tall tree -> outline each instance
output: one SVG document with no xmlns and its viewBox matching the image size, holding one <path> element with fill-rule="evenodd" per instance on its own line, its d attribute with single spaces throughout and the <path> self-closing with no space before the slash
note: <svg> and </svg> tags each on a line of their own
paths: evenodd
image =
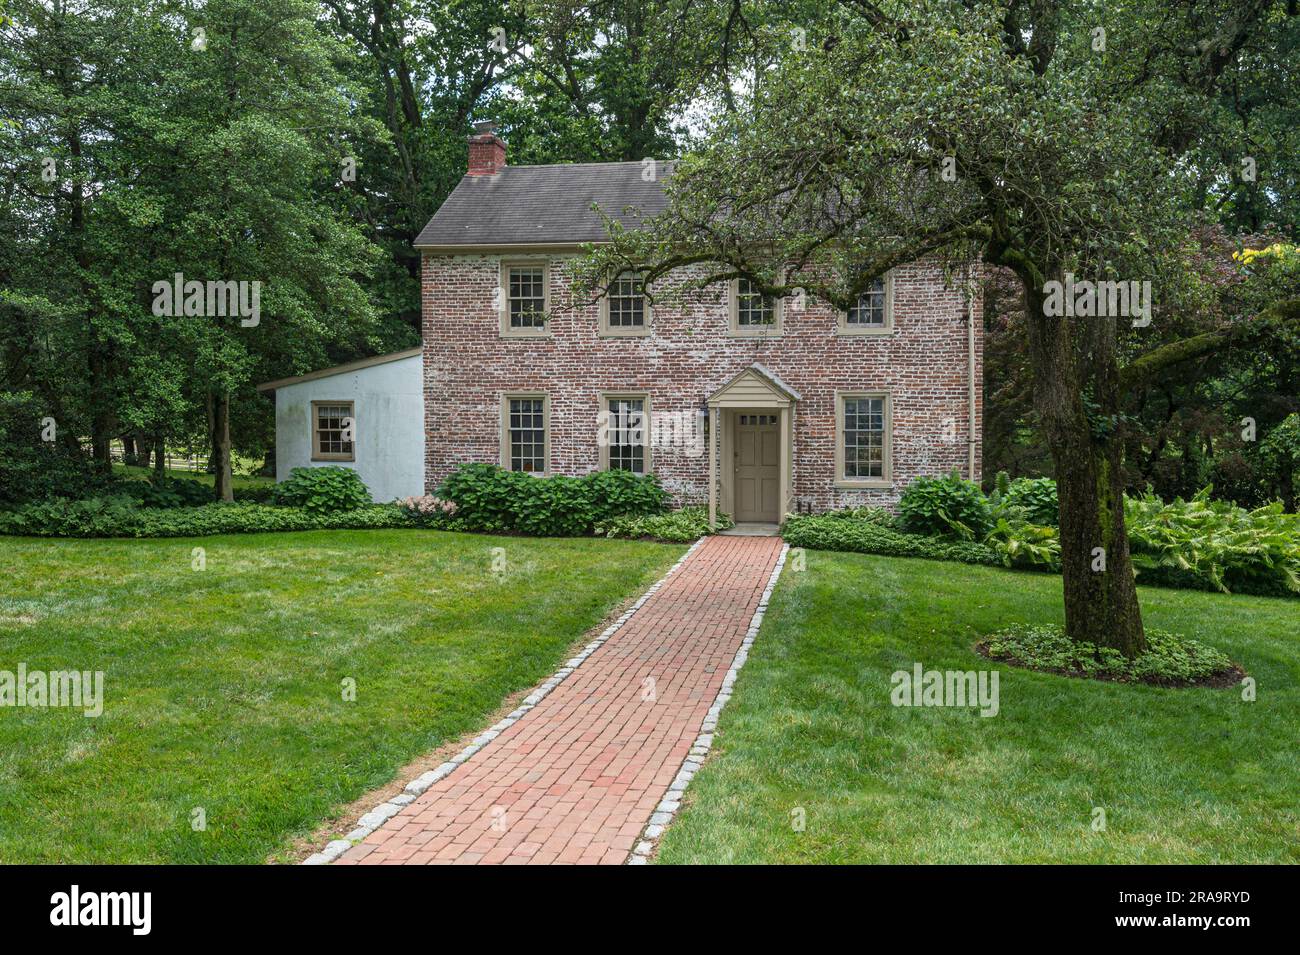
<svg viewBox="0 0 1300 955">
<path fill-rule="evenodd" d="M 1052 455 L 1058 483 L 1066 629 L 1071 637 L 1134 655 L 1146 647 L 1124 520 L 1120 413 L 1126 391 L 1176 365 L 1243 342 L 1260 326 L 1300 321 L 1300 290 L 1292 289 L 1258 316 L 1151 348 L 1144 332 L 1147 313 L 1089 306 L 1061 315 L 1052 303 L 1069 278 L 1137 282 L 1151 285 L 1164 302 L 1196 307 L 1203 299 L 1184 262 L 1196 183 L 1184 159 L 1222 107 L 1221 88 L 1244 54 L 1274 60 L 1298 29 L 1288 4 L 1271 0 L 1189 0 L 1177 6 L 1142 0 L 1106 7 L 1039 0 L 916 0 L 906 3 L 846 3 L 822 21 L 767 28 L 778 45 L 802 29 L 812 42 L 792 43 L 774 68 L 756 73 L 738 111 L 718 117 L 706 146 L 682 164 L 670 187 L 670 208 L 645 231 L 611 231 L 612 243 L 589 256 L 580 278 L 594 288 L 611 271 L 643 269 L 653 294 L 655 279 L 680 266 L 708 264 L 696 286 L 744 275 L 770 295 L 813 294 L 847 308 L 868 283 L 891 268 L 926 256 L 941 256 L 958 272 L 973 259 L 1009 270 L 1021 285 L 1036 415 Z"/>
<path fill-rule="evenodd" d="M 204 425 L 216 452 L 218 496 L 231 499 L 231 401 L 252 394 L 252 381 L 325 363 L 332 344 L 364 341 L 375 314 L 363 284 L 378 252 L 335 202 L 346 160 L 380 130 L 351 109 L 354 99 L 337 67 L 347 53 L 317 25 L 318 6 L 308 0 L 219 0 L 179 5 L 169 0 L 16 0 L 7 43 L 0 52 L 0 113 L 14 158 L 0 166 L 0 192 L 10 197 L 4 217 L 28 228 L 0 245 L 0 266 L 12 281 L 0 304 L 23 332 L 3 334 L 5 388 L 29 384 L 43 392 L 63 434 L 91 436 L 96 460 L 107 468 L 109 439 L 120 429 L 142 430 L 158 439 Z M 247 306 L 258 293 L 258 314 L 231 314 L 206 293 L 161 307 L 156 286 L 168 287 L 178 273 L 189 283 L 237 283 Z"/>
</svg>

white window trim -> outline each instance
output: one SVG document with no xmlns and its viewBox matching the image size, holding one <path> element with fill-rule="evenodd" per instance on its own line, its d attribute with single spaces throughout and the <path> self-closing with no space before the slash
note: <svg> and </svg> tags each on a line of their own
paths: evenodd
<svg viewBox="0 0 1300 955">
<path fill-rule="evenodd" d="M 892 416 L 892 398 L 890 392 L 883 390 L 858 390 L 840 391 L 835 392 L 835 487 L 845 489 L 872 489 L 889 488 L 893 487 L 892 470 L 893 421 Z M 882 442 L 882 476 L 878 478 L 845 478 L 844 473 L 845 458 L 844 435 L 844 405 L 846 400 L 878 398 L 884 400 L 884 432 Z"/>
<path fill-rule="evenodd" d="M 884 324 L 880 326 L 860 325 L 851 325 L 848 321 L 848 310 L 843 310 L 838 313 L 837 326 L 837 334 L 844 336 L 886 336 L 894 334 L 894 300 L 895 278 L 894 269 L 884 275 Z"/>
<path fill-rule="evenodd" d="M 549 476 L 551 472 L 550 464 L 551 458 L 551 428 L 549 395 L 543 392 L 533 391 L 510 391 L 501 393 L 499 438 L 500 450 L 500 463 L 505 470 L 512 471 L 510 430 L 510 400 L 515 399 L 541 399 L 543 403 L 543 440 L 544 470 L 540 472 L 518 472 L 538 476 Z"/>
<path fill-rule="evenodd" d="M 728 283 L 729 337 L 755 338 L 778 337 L 783 334 L 784 298 L 776 297 L 773 302 L 774 320 L 773 325 L 761 326 L 740 326 L 739 321 L 739 278 L 733 278 Z"/>
<path fill-rule="evenodd" d="M 643 401 L 643 432 L 645 443 L 644 469 L 643 474 L 649 475 L 653 468 L 652 448 L 651 401 L 649 393 L 644 391 L 612 391 L 599 393 L 598 415 L 608 414 L 608 404 L 611 399 L 639 399 Z M 598 438 L 599 462 L 599 470 L 610 470 L 608 441 L 601 443 Z M 598 427 L 602 419 L 598 417 Z"/>
<path fill-rule="evenodd" d="M 498 283 L 498 289 L 501 299 L 499 314 L 499 323 L 500 337 L 531 339 L 552 337 L 550 326 L 551 298 L 551 267 L 548 259 L 503 259 L 500 264 Z M 514 268 L 535 268 L 542 267 L 545 323 L 541 328 L 514 328 L 510 326 L 509 269 Z"/>
<path fill-rule="evenodd" d="M 609 288 L 607 284 L 605 294 L 601 296 L 599 304 L 599 337 L 612 338 L 627 338 L 646 337 L 651 334 L 651 325 L 653 318 L 653 310 L 649 299 L 643 294 L 643 322 L 641 326 L 610 326 Z"/>
</svg>

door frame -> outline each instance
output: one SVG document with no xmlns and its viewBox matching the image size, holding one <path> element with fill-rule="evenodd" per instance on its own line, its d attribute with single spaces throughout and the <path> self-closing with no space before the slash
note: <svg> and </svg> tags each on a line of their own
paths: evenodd
<svg viewBox="0 0 1300 955">
<path fill-rule="evenodd" d="M 710 406 L 711 417 L 710 442 L 711 469 L 717 476 L 716 484 L 711 482 L 710 500 L 714 507 L 710 517 L 710 528 L 716 527 L 716 511 L 721 511 L 735 518 L 735 458 L 737 421 L 740 414 L 776 414 L 778 418 L 778 505 L 776 523 L 782 525 L 791 505 L 793 458 L 793 404 L 773 404 L 735 407 Z"/>
<path fill-rule="evenodd" d="M 783 440 L 782 409 L 778 407 L 767 408 L 755 407 L 751 408 L 726 408 L 723 412 L 722 443 L 720 459 L 722 510 L 738 522 L 736 507 L 736 454 L 738 450 L 738 438 L 739 417 L 743 414 L 777 414 L 776 430 L 780 451 L 778 457 L 777 468 L 779 484 L 776 523 L 782 523 L 785 497 L 784 481 L 780 479 L 787 456 Z"/>
<path fill-rule="evenodd" d="M 778 526 L 791 510 L 793 479 L 793 440 L 795 407 L 801 396 L 766 368 L 755 363 L 737 374 L 707 399 L 708 421 L 707 449 L 709 528 L 711 533 L 716 528 L 719 503 L 723 512 L 734 515 L 735 490 L 733 458 L 735 417 L 737 413 L 776 413 L 778 417 L 779 447 Z"/>
</svg>

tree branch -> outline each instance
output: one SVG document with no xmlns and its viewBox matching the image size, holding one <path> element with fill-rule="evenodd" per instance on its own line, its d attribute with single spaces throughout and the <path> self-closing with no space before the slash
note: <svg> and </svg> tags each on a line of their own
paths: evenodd
<svg viewBox="0 0 1300 955">
<path fill-rule="evenodd" d="M 1247 341 L 1249 337 L 1268 328 L 1281 329 L 1292 326 L 1300 330 L 1300 299 L 1289 299 L 1271 305 L 1251 321 L 1237 323 L 1225 329 L 1201 334 L 1162 346 L 1138 358 L 1120 371 L 1119 386 L 1122 394 L 1126 394 L 1135 387 L 1150 381 L 1156 374 L 1174 365 L 1224 350 L 1238 347 Z"/>
</svg>

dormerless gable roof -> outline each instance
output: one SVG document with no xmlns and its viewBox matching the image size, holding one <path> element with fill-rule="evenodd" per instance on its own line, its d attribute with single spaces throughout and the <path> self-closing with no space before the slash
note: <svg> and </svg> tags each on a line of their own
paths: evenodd
<svg viewBox="0 0 1300 955">
<path fill-rule="evenodd" d="M 662 183 L 671 174 L 672 162 L 657 162 L 654 181 L 643 179 L 644 164 L 635 162 L 508 166 L 495 175 L 464 176 L 414 242 L 417 248 L 524 246 L 602 241 L 608 238 L 599 215 L 591 209 L 593 204 L 628 227 L 662 211 L 667 204 Z M 639 215 L 624 211 L 632 207 Z"/>
</svg>

